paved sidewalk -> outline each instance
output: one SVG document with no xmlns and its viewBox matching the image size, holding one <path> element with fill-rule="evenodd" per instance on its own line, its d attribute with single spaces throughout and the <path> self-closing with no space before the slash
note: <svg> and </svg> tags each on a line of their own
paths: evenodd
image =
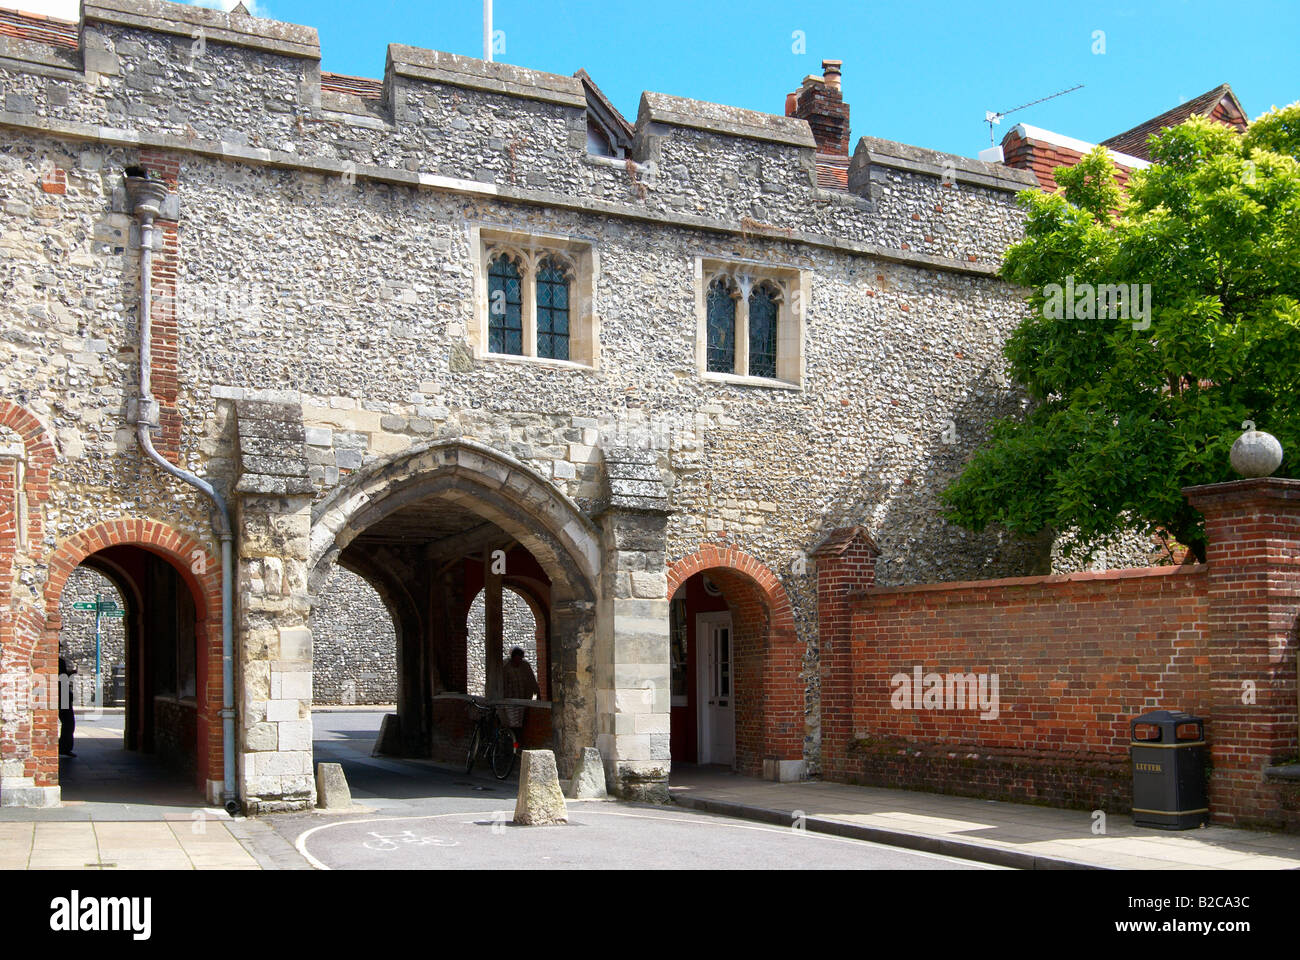
<svg viewBox="0 0 1300 960">
<path fill-rule="evenodd" d="M 1088 811 L 1058 809 L 927 793 L 819 782 L 779 783 L 742 777 L 721 769 L 674 767 L 671 792 L 676 801 L 690 808 L 790 825 L 801 815 L 803 828 L 1008 866 L 1035 869 L 1300 869 L 1300 836 L 1213 826 L 1188 831 L 1170 832 L 1134 826 L 1129 814 L 1107 816 L 1104 835 L 1093 835 L 1093 818 Z"/>
<path fill-rule="evenodd" d="M 214 821 L 192 821 L 188 819 L 145 822 L 82 822 L 53 821 L 0 823 L 0 869 L 117 870 L 129 869 L 200 870 L 261 869 L 257 861 L 233 834 L 227 824 Z"/>
</svg>

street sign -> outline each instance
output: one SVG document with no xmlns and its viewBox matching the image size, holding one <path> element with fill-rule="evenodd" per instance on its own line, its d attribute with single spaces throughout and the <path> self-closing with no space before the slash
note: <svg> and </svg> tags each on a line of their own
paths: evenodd
<svg viewBox="0 0 1300 960">
<path fill-rule="evenodd" d="M 73 604 L 74 609 L 81 610 L 93 611 L 97 610 L 102 613 L 106 613 L 118 610 L 118 605 L 113 601 L 101 601 L 97 603 L 88 601 L 82 601 Z"/>
<path fill-rule="evenodd" d="M 112 610 L 110 611 L 104 611 L 102 615 L 111 618 L 124 618 L 124 611 L 120 610 Z"/>
<path fill-rule="evenodd" d="M 81 602 L 77 602 L 73 604 L 74 609 L 81 610 L 95 610 L 98 605 L 94 602 L 85 601 Z"/>
</svg>

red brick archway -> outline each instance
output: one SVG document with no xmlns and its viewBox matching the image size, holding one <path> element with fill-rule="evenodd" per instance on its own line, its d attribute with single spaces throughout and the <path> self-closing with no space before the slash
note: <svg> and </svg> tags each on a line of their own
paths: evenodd
<svg viewBox="0 0 1300 960">
<path fill-rule="evenodd" d="M 720 588 L 731 611 L 735 641 L 736 767 L 744 775 L 762 775 L 764 759 L 802 761 L 805 726 L 805 690 L 801 679 L 803 651 L 797 637 L 791 605 L 780 580 L 759 560 L 735 548 L 705 543 L 695 552 L 670 565 L 667 574 L 667 595 L 671 598 L 688 579 L 703 572 Z"/>
<path fill-rule="evenodd" d="M 0 400 L 0 426 L 16 433 L 22 443 L 22 454 L 0 456 L 0 586 L 0 685 L 0 695 L 7 700 L 25 695 L 23 679 L 30 675 L 41 627 L 40 611 L 30 602 L 20 603 L 20 594 L 12 593 L 14 565 L 20 552 L 29 560 L 39 560 L 44 552 L 43 529 L 44 507 L 49 495 L 49 474 L 55 458 L 55 447 L 47 430 L 31 412 L 7 400 Z M 7 762 L 23 761 L 22 775 L 6 774 L 7 784 L 42 785 L 37 776 L 40 770 L 30 748 L 38 728 L 34 718 L 15 710 L 0 730 L 0 758 Z"/>
<path fill-rule="evenodd" d="M 163 523 L 149 519 L 129 518 L 98 524 L 65 540 L 51 556 L 43 596 L 44 608 L 20 620 L 15 630 L 19 648 L 31 651 L 26 667 L 36 680 L 56 675 L 61 621 L 59 602 L 69 576 L 87 557 L 113 547 L 137 547 L 167 560 L 190 590 L 195 606 L 197 655 L 196 674 L 198 729 L 196 768 L 201 781 L 220 781 L 223 775 L 220 712 L 222 700 L 221 593 L 219 560 L 204 543 Z M 31 710 L 29 722 L 3 731 L 4 757 L 25 760 L 26 773 L 38 787 L 58 785 L 57 710 L 52 708 Z"/>
<path fill-rule="evenodd" d="M 23 439 L 26 465 L 22 487 L 28 506 L 27 543 L 34 556 L 39 556 L 43 545 L 43 507 L 49 496 L 49 474 L 55 458 L 55 448 L 49 434 L 39 420 L 30 411 L 9 401 L 0 400 L 0 427 L 10 428 Z"/>
</svg>

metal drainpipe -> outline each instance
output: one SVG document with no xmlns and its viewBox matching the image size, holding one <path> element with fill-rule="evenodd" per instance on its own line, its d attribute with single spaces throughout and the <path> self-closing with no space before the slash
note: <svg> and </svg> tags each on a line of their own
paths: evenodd
<svg viewBox="0 0 1300 960">
<path fill-rule="evenodd" d="M 227 504 L 211 484 L 196 475 L 176 466 L 162 456 L 154 447 L 151 434 L 158 422 L 157 404 L 151 392 L 151 273 L 155 221 L 167 193 L 165 184 L 129 174 L 125 178 L 128 200 L 141 226 L 139 380 L 140 387 L 136 415 L 137 438 L 145 454 L 167 473 L 196 488 L 216 505 L 216 519 L 213 525 L 221 546 L 222 594 L 221 601 L 223 706 L 221 710 L 224 774 L 222 801 L 227 812 L 234 816 L 241 810 L 235 776 L 235 739 L 233 685 L 233 529 Z"/>
</svg>

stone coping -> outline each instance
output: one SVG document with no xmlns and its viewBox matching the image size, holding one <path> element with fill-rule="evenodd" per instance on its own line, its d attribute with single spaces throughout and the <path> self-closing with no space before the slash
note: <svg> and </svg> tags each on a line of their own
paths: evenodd
<svg viewBox="0 0 1300 960">
<path fill-rule="evenodd" d="M 1011 192 L 1018 192 L 1025 189 L 1038 189 L 1038 182 L 1032 172 L 877 138 L 863 136 L 859 141 L 854 153 L 849 172 L 849 190 L 860 195 L 869 184 L 869 170 L 873 167 L 885 167 L 940 177 L 949 172 L 956 181 Z"/>
<path fill-rule="evenodd" d="M 530 99 L 556 103 L 585 110 L 587 102 L 584 88 L 580 80 L 512 65 L 392 43 L 388 46 L 386 76 L 399 76 Z"/>
<path fill-rule="evenodd" d="M 206 41 L 240 46 L 289 57 L 320 60 L 319 34 L 315 28 L 220 11 L 192 5 L 151 0 L 83 0 L 81 17 L 83 29 L 94 22 L 191 38 L 197 29 L 201 29 Z"/>
<path fill-rule="evenodd" d="M 80 55 L 78 49 L 58 46 L 39 41 L 5 36 L 0 36 L 0 67 L 32 72 L 40 72 L 33 67 L 46 67 L 61 71 L 68 70 L 76 70 L 79 77 Z"/>
<path fill-rule="evenodd" d="M 1050 587 L 1073 583 L 1091 583 L 1157 579 L 1175 576 L 1197 577 L 1205 574 L 1209 567 L 1203 563 L 1155 567 L 1122 569 L 1099 572 L 1083 572 L 974 581 L 959 581 L 866 588 L 849 592 L 851 602 L 864 604 L 883 596 L 917 593 L 953 593 L 1021 587 Z"/>
<path fill-rule="evenodd" d="M 1249 478 L 1212 484 L 1185 487 L 1180 491 L 1193 506 L 1203 503 L 1250 497 L 1263 499 L 1291 501 L 1300 500 L 1300 480 L 1282 477 L 1266 477 L 1262 478 Z"/>
<path fill-rule="evenodd" d="M 636 127 L 640 131 L 648 122 L 697 129 L 729 136 L 763 140 L 804 148 L 816 149 L 816 142 L 807 121 L 793 118 L 647 91 L 642 94 Z"/>
</svg>

